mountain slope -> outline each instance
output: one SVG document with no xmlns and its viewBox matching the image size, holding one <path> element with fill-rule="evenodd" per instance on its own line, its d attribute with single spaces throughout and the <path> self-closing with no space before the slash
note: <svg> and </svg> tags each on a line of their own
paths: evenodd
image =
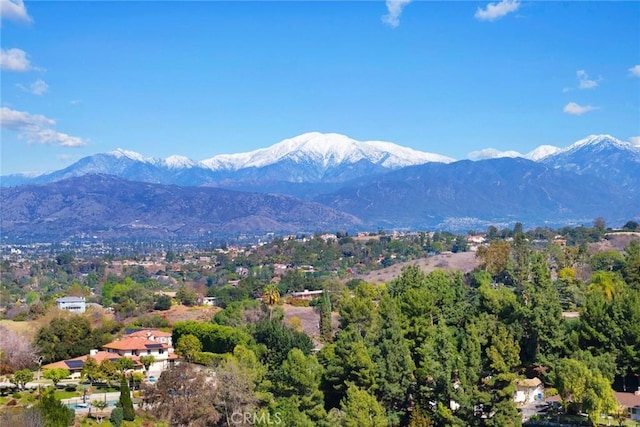
<svg viewBox="0 0 640 427">
<path fill-rule="evenodd" d="M 237 192 L 213 188 L 182 187 L 126 181 L 121 179 L 102 175 L 87 175 L 44 185 L 35 185 L 0 189 L 0 200 L 2 208 L 1 224 L 4 235 L 63 238 L 85 234 L 108 238 L 141 236 L 157 238 L 194 237 L 205 237 L 244 232 L 286 232 L 332 230 L 357 226 L 360 222 L 356 217 L 336 211 L 316 203 L 306 202 L 287 196 Z"/>
<path fill-rule="evenodd" d="M 594 177 L 578 175 L 553 168 L 521 158 L 501 158 L 481 161 L 461 161 L 450 164 L 429 164 L 405 168 L 382 176 L 354 182 L 352 186 L 327 195 L 316 197 L 317 201 L 343 211 L 355 214 L 367 222 L 385 228 L 390 226 L 415 228 L 434 227 L 457 218 L 471 218 L 480 223 L 521 221 L 529 225 L 549 223 L 588 222 L 596 217 L 601 216 L 613 222 L 631 218 L 640 214 L 640 199 Z"/>
<path fill-rule="evenodd" d="M 609 135 L 592 135 L 574 143 L 570 146 L 542 159 L 541 162 L 554 168 L 574 172 L 581 175 L 593 176 L 611 184 L 633 192 L 640 193 L 640 148 L 621 141 Z"/>
</svg>

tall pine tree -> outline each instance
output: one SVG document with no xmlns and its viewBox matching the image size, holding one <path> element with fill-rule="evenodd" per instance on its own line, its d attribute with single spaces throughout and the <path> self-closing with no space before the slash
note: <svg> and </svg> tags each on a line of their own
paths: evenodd
<svg viewBox="0 0 640 427">
<path fill-rule="evenodd" d="M 119 406 L 123 409 L 124 420 L 129 421 L 133 421 L 135 418 L 135 412 L 128 383 L 126 376 L 123 376 L 121 382 L 119 402 Z"/>
</svg>

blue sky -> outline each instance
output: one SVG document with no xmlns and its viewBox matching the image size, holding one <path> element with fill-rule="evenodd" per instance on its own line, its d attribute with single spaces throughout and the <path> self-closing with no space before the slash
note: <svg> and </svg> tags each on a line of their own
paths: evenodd
<svg viewBox="0 0 640 427">
<path fill-rule="evenodd" d="M 360 140 L 382 140 L 463 160 L 470 152 L 490 148 L 527 153 L 543 143 L 564 147 L 588 135 L 604 133 L 640 145 L 640 2 L 560 2 L 503 0 L 495 2 L 422 1 L 232 2 L 204 1 L 79 2 L 2 0 L 1 44 L 2 52 L 1 105 L 2 109 L 1 174 L 58 170 L 85 156 L 122 148 L 157 158 L 178 154 L 200 161 L 218 154 L 251 151 L 309 131 L 338 132 Z"/>
</svg>

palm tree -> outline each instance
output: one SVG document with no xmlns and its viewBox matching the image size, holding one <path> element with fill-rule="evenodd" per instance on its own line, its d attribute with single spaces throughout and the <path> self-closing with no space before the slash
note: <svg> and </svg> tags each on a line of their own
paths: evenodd
<svg viewBox="0 0 640 427">
<path fill-rule="evenodd" d="M 269 318 L 271 321 L 272 315 L 273 306 L 279 303 L 280 299 L 280 292 L 278 287 L 274 284 L 269 284 L 264 288 L 263 293 L 263 301 L 268 305 L 270 313 Z"/>
</svg>

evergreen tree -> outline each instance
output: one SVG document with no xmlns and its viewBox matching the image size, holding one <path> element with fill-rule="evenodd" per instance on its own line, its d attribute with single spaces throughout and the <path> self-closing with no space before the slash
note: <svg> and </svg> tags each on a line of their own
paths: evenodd
<svg viewBox="0 0 640 427">
<path fill-rule="evenodd" d="M 385 427 L 388 425 L 383 406 L 377 401 L 373 395 L 352 385 L 350 385 L 346 392 L 345 398 L 341 401 L 341 408 L 344 414 L 342 421 L 342 426 L 347 427 L 360 427 L 364 426 L 373 427 Z"/>
<path fill-rule="evenodd" d="M 398 310 L 394 300 L 386 293 L 381 299 L 378 310 L 378 327 L 376 331 L 372 348 L 374 349 L 372 358 L 377 367 L 376 376 L 378 387 L 375 393 L 378 399 L 387 409 L 390 417 L 397 416 L 398 420 L 393 424 L 398 424 L 400 419 L 405 417 L 409 404 L 409 396 L 415 380 L 414 375 L 415 367 L 406 341 L 402 332 Z"/>
<path fill-rule="evenodd" d="M 123 416 L 124 420 L 129 421 L 133 421 L 135 418 L 135 412 L 127 379 L 124 375 L 121 380 L 120 392 L 120 396 L 118 404 L 123 410 Z"/>
<path fill-rule="evenodd" d="M 328 292 L 325 290 L 322 295 L 321 302 L 319 306 L 320 318 L 319 328 L 321 337 L 327 342 L 331 341 L 333 333 L 332 324 L 332 308 L 331 303 Z"/>
<path fill-rule="evenodd" d="M 55 398 L 54 394 L 55 388 L 47 388 L 42 394 L 40 401 L 38 402 L 37 407 L 41 414 L 45 422 L 45 427 L 67 427 L 72 424 L 75 415 L 72 409 L 68 408 Z"/>
</svg>

